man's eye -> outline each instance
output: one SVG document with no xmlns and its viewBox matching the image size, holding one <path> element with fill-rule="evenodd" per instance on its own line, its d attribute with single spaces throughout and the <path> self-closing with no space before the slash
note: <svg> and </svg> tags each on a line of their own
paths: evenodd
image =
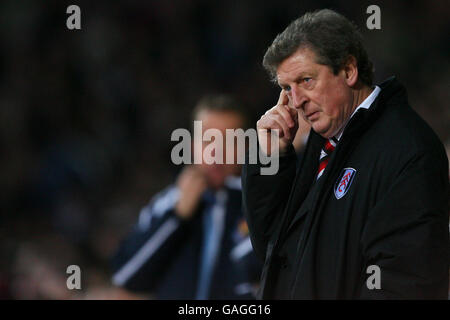
<svg viewBox="0 0 450 320">
<path fill-rule="evenodd" d="M 284 90 L 287 92 L 290 92 L 291 91 L 291 87 L 289 86 L 285 87 L 284 86 Z"/>
<path fill-rule="evenodd" d="M 303 81 L 307 83 L 311 81 L 313 79 L 311 78 L 305 77 L 307 78 L 303 78 Z"/>
</svg>

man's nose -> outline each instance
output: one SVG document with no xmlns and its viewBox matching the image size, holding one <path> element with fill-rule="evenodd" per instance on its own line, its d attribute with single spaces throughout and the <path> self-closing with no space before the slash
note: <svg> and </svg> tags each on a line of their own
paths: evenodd
<svg viewBox="0 0 450 320">
<path fill-rule="evenodd" d="M 292 106 L 298 109 L 302 108 L 302 107 L 307 99 L 301 88 L 299 88 L 296 86 L 295 85 L 292 89 Z"/>
</svg>

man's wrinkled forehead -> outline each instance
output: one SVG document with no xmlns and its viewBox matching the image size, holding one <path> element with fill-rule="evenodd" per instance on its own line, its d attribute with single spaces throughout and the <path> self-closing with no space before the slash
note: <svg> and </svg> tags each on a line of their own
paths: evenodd
<svg viewBox="0 0 450 320">
<path fill-rule="evenodd" d="M 281 62 L 277 68 L 276 78 L 278 83 L 280 86 L 284 85 L 288 82 L 295 81 L 297 77 L 310 76 L 313 74 L 317 73 L 317 69 L 319 65 L 316 61 L 316 55 L 312 50 L 307 47 L 301 47 L 290 56 Z"/>
</svg>

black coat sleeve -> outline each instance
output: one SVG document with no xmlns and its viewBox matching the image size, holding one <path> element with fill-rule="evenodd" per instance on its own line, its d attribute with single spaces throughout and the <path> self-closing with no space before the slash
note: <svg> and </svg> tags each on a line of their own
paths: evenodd
<svg viewBox="0 0 450 320">
<path fill-rule="evenodd" d="M 264 261 L 268 242 L 272 234 L 279 226 L 282 221 L 281 216 L 289 197 L 290 192 L 296 172 L 297 155 L 292 147 L 286 155 L 279 158 L 279 171 L 274 175 L 261 175 L 261 164 L 249 164 L 247 160 L 243 167 L 242 176 L 243 210 L 248 223 L 252 244 L 258 258 Z"/>
<path fill-rule="evenodd" d="M 130 233 L 121 244 L 112 259 L 112 268 L 114 273 L 112 280 L 113 284 L 120 286 L 133 291 L 144 292 L 152 292 L 160 279 L 167 266 L 182 244 L 188 229 L 189 223 L 184 221 L 176 216 L 174 209 L 177 197 L 177 189 L 174 187 L 170 187 L 154 197 L 147 206 L 142 209 L 139 216 L 139 220 Z"/>
<path fill-rule="evenodd" d="M 381 289 L 368 289 L 366 280 L 361 283 L 360 298 L 365 299 L 447 299 L 449 278 L 449 209 L 448 205 L 449 195 L 448 164 L 446 157 L 441 152 L 437 155 L 430 152 L 424 152 L 413 157 L 405 164 L 403 169 L 392 184 L 390 189 L 386 191 L 385 196 L 369 213 L 362 236 L 362 248 L 366 261 L 366 266 L 375 265 L 380 268 L 381 282 Z M 366 279 L 372 275 L 370 273 L 365 275 Z"/>
</svg>

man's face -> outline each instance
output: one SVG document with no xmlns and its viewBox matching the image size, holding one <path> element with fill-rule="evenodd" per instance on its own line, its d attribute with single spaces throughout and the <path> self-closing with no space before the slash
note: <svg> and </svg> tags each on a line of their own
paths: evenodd
<svg viewBox="0 0 450 320">
<path fill-rule="evenodd" d="M 208 164 L 204 161 L 200 164 L 200 168 L 205 175 L 209 186 L 216 189 L 222 187 L 226 178 L 231 175 L 239 175 L 240 169 L 240 165 L 238 165 L 236 160 L 231 164 L 226 164 L 226 151 L 227 147 L 226 142 L 226 129 L 234 129 L 241 128 L 243 124 L 242 118 L 236 113 L 228 111 L 223 111 L 201 110 L 195 119 L 202 121 L 202 136 L 205 131 L 209 129 L 219 129 L 222 133 L 223 139 L 222 143 L 223 149 L 223 164 L 212 163 L 214 164 Z M 213 142 L 203 142 L 202 147 L 202 154 L 206 147 Z M 237 153 L 236 146 L 232 145 L 234 149 L 235 159 Z"/>
<path fill-rule="evenodd" d="M 336 135 L 350 116 L 353 110 L 353 98 L 351 85 L 346 70 L 342 70 L 336 75 L 334 75 L 332 69 L 328 66 L 317 64 L 314 52 L 307 48 L 301 48 L 292 55 L 284 60 L 277 68 L 277 76 L 279 85 L 287 92 L 290 105 L 298 109 L 304 118 L 312 127 L 314 131 L 326 138 Z"/>
</svg>

